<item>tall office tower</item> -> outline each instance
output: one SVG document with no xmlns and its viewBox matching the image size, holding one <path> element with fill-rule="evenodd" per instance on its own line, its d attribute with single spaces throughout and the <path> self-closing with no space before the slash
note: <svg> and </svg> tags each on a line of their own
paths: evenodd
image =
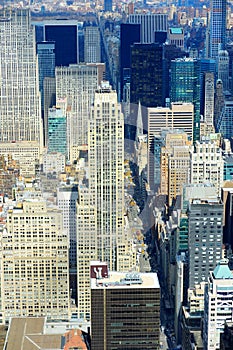
<svg viewBox="0 0 233 350">
<path fill-rule="evenodd" d="M 72 290 L 72 297 L 76 298 L 77 294 L 77 244 L 77 229 L 76 212 L 77 212 L 76 208 L 76 204 L 78 197 L 78 189 L 77 185 L 66 185 L 64 186 L 59 186 L 57 190 L 57 204 L 58 208 L 62 211 L 63 223 L 63 228 L 65 232 L 69 238 L 69 278 L 70 290 Z"/>
<path fill-rule="evenodd" d="M 51 77 L 45 77 L 43 81 L 43 90 L 44 98 L 43 102 L 44 108 L 43 106 L 44 113 L 43 117 L 44 141 L 44 145 L 47 146 L 48 136 L 48 112 L 49 108 L 51 108 L 56 105 L 56 79 Z"/>
<path fill-rule="evenodd" d="M 217 265 L 214 270 L 211 271 L 208 281 L 208 286 L 205 293 L 205 301 L 204 324 L 204 335 L 203 333 L 204 347 L 206 349 L 211 350 L 224 349 L 220 345 L 220 336 L 224 331 L 225 324 L 232 323 L 233 301 L 232 295 L 233 293 L 233 274 L 229 268 L 227 259 L 222 259 Z"/>
<path fill-rule="evenodd" d="M 117 101 L 117 96 L 116 92 L 112 90 L 108 83 L 105 83 L 95 92 L 94 105 L 91 111 L 91 115 L 89 124 L 88 141 L 89 169 L 89 183 L 90 193 L 93 199 L 97 209 L 97 257 L 102 261 L 106 261 L 111 270 L 117 269 L 117 244 L 124 241 L 124 226 L 123 222 L 124 204 L 124 121 L 120 106 Z"/>
<path fill-rule="evenodd" d="M 173 132 L 168 132 L 165 137 L 164 146 L 161 147 L 161 151 L 160 172 L 161 176 L 160 183 L 160 192 L 168 196 L 168 205 L 171 206 L 177 195 L 181 195 L 182 191 L 182 185 L 185 183 L 189 183 L 190 179 L 190 143 L 188 140 L 187 134 L 183 132 L 178 130 L 174 130 Z"/>
<path fill-rule="evenodd" d="M 104 11 L 107 12 L 112 12 L 112 0 L 104 0 Z"/>
<path fill-rule="evenodd" d="M 168 18 L 167 14 L 153 14 L 150 13 L 146 14 L 130 14 L 128 18 L 128 22 L 131 24 L 140 24 L 141 29 L 140 32 L 140 43 L 145 44 L 150 44 L 155 42 L 155 32 L 167 32 L 168 26 Z"/>
<path fill-rule="evenodd" d="M 112 272 L 108 273 L 103 263 L 96 262 L 92 262 L 91 268 L 91 341 L 93 350 L 134 349 L 159 349 L 160 302 L 160 288 L 158 278 L 156 273 L 126 273 Z"/>
<path fill-rule="evenodd" d="M 171 89 L 170 96 L 172 102 L 190 102 L 194 104 L 194 113 L 193 136 L 193 142 L 199 140 L 200 134 L 200 61 L 196 59 L 188 58 L 182 59 L 177 59 L 171 62 Z"/>
<path fill-rule="evenodd" d="M 148 172 L 148 179 L 150 187 L 154 189 L 154 184 L 158 184 L 158 178 L 161 178 L 156 175 L 156 170 L 155 165 L 156 161 L 155 157 L 157 153 L 155 149 L 158 145 L 155 142 L 155 135 L 159 137 L 159 136 L 164 128 L 175 129 L 183 130 L 188 136 L 192 141 L 193 129 L 194 108 L 192 103 L 172 103 L 170 108 L 166 107 L 162 108 L 161 107 L 155 108 L 148 108 Z M 161 150 L 157 148 L 160 156 Z M 160 164 L 157 165 L 160 167 Z"/>
<path fill-rule="evenodd" d="M 163 46 L 163 86 L 165 99 L 169 97 L 170 95 L 170 88 L 171 82 L 170 75 L 171 65 L 171 61 L 177 58 L 181 58 L 186 56 L 186 52 L 181 50 L 180 48 L 175 46 L 176 45 L 170 45 L 166 43 Z"/>
<path fill-rule="evenodd" d="M 232 235 L 233 229 L 233 209 L 232 211 L 233 205 L 233 182 L 231 181 L 227 181 L 223 184 L 222 189 L 222 193 L 221 197 L 223 201 L 224 205 L 224 216 L 223 237 L 223 243 L 231 246 L 232 249 L 233 245 L 233 239 Z"/>
<path fill-rule="evenodd" d="M 190 198 L 188 208 L 188 232 L 189 260 L 189 288 L 193 290 L 195 285 L 201 282 L 207 282 L 209 271 L 213 270 L 214 267 L 218 261 L 220 261 L 222 253 L 223 217 L 223 204 L 213 187 L 209 196 L 204 196 L 201 187 L 200 188 L 199 198 L 194 199 Z"/>
<path fill-rule="evenodd" d="M 86 26 L 84 29 L 84 62 L 89 63 L 97 63 L 101 62 L 101 48 L 100 31 L 98 26 Z"/>
<path fill-rule="evenodd" d="M 98 66 L 96 65 L 78 64 L 80 65 L 71 65 L 68 67 L 56 67 L 56 99 L 66 99 L 67 107 L 67 141 L 69 142 L 68 147 L 68 157 L 72 162 L 74 149 L 87 144 L 88 138 L 88 123 L 91 103 L 93 103 L 94 93 L 98 86 Z"/>
<path fill-rule="evenodd" d="M 223 107 L 224 107 L 225 97 L 223 91 L 223 85 L 221 80 L 217 80 L 216 85 L 215 99 L 214 114 L 214 125 L 217 131 L 217 126 L 219 122 L 219 119 L 222 113 Z"/>
<path fill-rule="evenodd" d="M 214 125 L 214 80 L 214 74 L 209 72 L 210 73 L 205 73 L 205 86 L 204 105 L 204 120 L 207 125 Z"/>
<path fill-rule="evenodd" d="M 62 319 L 66 320 L 69 316 L 69 302 L 68 265 L 68 238 L 62 227 L 62 217 L 61 212 L 55 208 L 50 208 L 46 206 L 46 202 L 41 199 L 33 199 L 23 202 L 21 208 L 20 206 L 8 211 L 6 228 L 1 236 L 1 254 L 0 258 L 1 268 L 1 310 L 4 324 L 8 321 L 10 317 L 29 316 L 46 316 L 50 319 Z"/>
<path fill-rule="evenodd" d="M 90 320 L 91 315 L 90 314 L 91 297 L 90 288 L 90 261 L 97 260 L 97 235 L 95 234 L 97 231 L 97 223 L 96 219 L 97 215 L 97 209 L 94 204 L 93 199 L 90 195 L 89 188 L 83 185 L 79 185 L 78 189 L 77 212 L 77 296 L 78 314 L 80 319 Z"/>
<path fill-rule="evenodd" d="M 142 107 L 153 107 L 162 106 L 164 102 L 163 89 L 163 83 L 162 76 L 163 72 L 162 67 L 162 46 L 158 44 L 137 44 L 137 43 L 131 46 L 131 67 L 130 90 L 130 100 L 131 104 L 137 104 L 140 100 Z"/>
<path fill-rule="evenodd" d="M 138 24 L 128 24 L 122 23 L 120 26 L 120 70 L 121 92 L 121 100 L 122 100 L 126 101 L 123 99 L 123 92 L 124 86 L 128 83 L 130 83 L 130 78 L 131 56 L 131 46 L 132 44 L 140 42 L 140 25 Z"/>
<path fill-rule="evenodd" d="M 55 78 L 55 43 L 53 42 L 38 42 L 37 45 L 38 66 L 39 74 L 39 87 L 41 94 L 41 103 L 42 115 L 43 117 L 44 107 L 44 81 L 45 77 L 48 77 Z"/>
<path fill-rule="evenodd" d="M 203 115 L 204 115 L 205 103 L 205 74 L 208 73 L 213 73 L 214 77 L 214 82 L 215 84 L 216 74 L 216 62 L 214 59 L 206 58 L 202 59 L 200 59 L 200 114 Z"/>
<path fill-rule="evenodd" d="M 65 156 L 67 153 L 67 144 L 66 139 L 67 141 L 66 132 L 66 116 L 61 108 L 59 108 L 53 107 L 55 108 L 50 108 L 48 114 L 48 152 L 51 153 L 55 152 L 64 154 Z"/>
<path fill-rule="evenodd" d="M 227 51 L 225 50 L 220 50 L 218 54 L 218 79 L 222 80 L 223 86 L 223 91 L 225 92 L 229 90 L 229 56 Z"/>
<path fill-rule="evenodd" d="M 88 142 L 89 170 L 89 189 L 84 186 L 79 186 L 79 192 L 77 208 L 77 265 L 78 269 L 77 274 L 78 308 L 80 318 L 90 319 L 90 281 L 89 277 L 90 267 L 90 260 L 96 260 L 107 261 L 113 270 L 122 269 L 122 257 L 130 266 L 130 262 L 131 257 L 126 248 L 127 242 L 127 236 L 124 229 L 124 121 L 120 106 L 117 101 L 117 93 L 111 89 L 108 83 L 103 84 L 95 93 L 94 104 L 91 110 L 91 114 L 89 123 Z"/>
<path fill-rule="evenodd" d="M 0 74 L 1 78 L 0 97 L 0 142 L 36 141 L 37 143 L 42 145 L 43 138 L 42 135 L 42 125 L 40 99 L 35 42 L 33 27 L 31 25 L 30 9 L 17 9 L 15 10 L 2 10 L 0 14 Z"/>
<path fill-rule="evenodd" d="M 221 195 L 221 187 L 223 183 L 223 173 L 224 161 L 222 155 L 221 149 L 216 142 L 210 141 L 206 141 L 198 142 L 197 140 L 196 145 L 192 147 L 191 158 L 191 183 L 194 184 L 209 182 L 215 186 L 217 193 L 220 198 Z"/>
<path fill-rule="evenodd" d="M 59 20 L 47 20 L 40 23 L 34 22 L 35 27 L 41 26 L 43 34 L 43 41 L 49 41 L 55 42 L 55 66 L 68 66 L 71 64 L 77 64 L 79 61 L 79 54 L 78 31 L 78 23 L 76 20 L 72 20 L 66 21 L 68 20 L 57 19 Z"/>
<path fill-rule="evenodd" d="M 216 131 L 222 134 L 223 138 L 230 139 L 233 137 L 233 100 L 232 98 L 229 100 L 224 101 L 223 107 L 218 119 L 216 122 Z"/>
<path fill-rule="evenodd" d="M 212 0 L 210 6 L 211 6 L 210 17 L 210 29 L 209 33 L 210 37 L 209 43 L 210 47 L 209 54 L 211 58 L 216 59 L 218 55 L 218 51 L 222 49 L 225 49 L 226 39 L 226 0 Z"/>
</svg>

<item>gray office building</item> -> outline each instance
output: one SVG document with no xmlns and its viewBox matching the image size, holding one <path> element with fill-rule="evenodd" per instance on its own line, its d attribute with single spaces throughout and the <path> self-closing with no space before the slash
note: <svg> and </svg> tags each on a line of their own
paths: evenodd
<svg viewBox="0 0 233 350">
<path fill-rule="evenodd" d="M 188 235 L 189 257 L 189 288 L 193 289 L 195 285 L 201 282 L 207 282 L 210 270 L 212 271 L 221 258 L 223 230 L 223 204 L 220 198 L 217 197 L 214 187 L 211 185 L 190 185 L 189 189 L 188 220 Z M 186 189 L 186 196 L 187 194 L 187 187 Z"/>
</svg>

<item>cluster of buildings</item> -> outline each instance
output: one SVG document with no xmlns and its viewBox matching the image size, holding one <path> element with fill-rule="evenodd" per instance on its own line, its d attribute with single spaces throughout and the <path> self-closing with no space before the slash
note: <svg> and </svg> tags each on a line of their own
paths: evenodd
<svg viewBox="0 0 233 350">
<path fill-rule="evenodd" d="M 231 32 L 227 30 L 227 5 L 225 0 L 211 1 L 207 17 L 203 50 L 188 44 L 186 24 L 164 11 L 160 13 L 137 11 L 128 3 L 128 12 L 116 21 L 111 18 L 112 2 L 105 0 L 104 5 L 105 14 L 97 14 L 95 21 L 85 22 L 64 19 L 32 21 L 29 8 L 2 8 L 0 15 L 0 246 L 1 293 L 0 306 L 0 323 L 9 326 L 4 349 L 42 349 L 45 343 L 48 349 L 90 348 L 94 349 L 159 349 L 165 332 L 169 348 L 179 345 L 184 349 L 226 349 L 232 339 L 233 305 L 232 240 L 233 160 L 232 143 L 233 89 Z M 186 6 L 181 0 L 175 6 Z"/>
</svg>

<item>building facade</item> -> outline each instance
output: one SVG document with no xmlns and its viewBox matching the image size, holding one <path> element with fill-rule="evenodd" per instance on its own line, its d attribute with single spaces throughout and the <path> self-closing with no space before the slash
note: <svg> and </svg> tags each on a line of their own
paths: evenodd
<svg viewBox="0 0 233 350">
<path fill-rule="evenodd" d="M 47 316 L 48 319 L 68 319 L 69 315 L 69 307 L 70 303 L 69 299 L 68 266 L 68 236 L 63 232 L 62 221 L 62 216 L 60 211 L 54 208 L 47 208 L 45 201 L 33 199 L 24 202 L 8 212 L 6 229 L 1 236 L 1 247 L 2 247 L 0 260 L 1 266 L 1 301 L 2 323 L 8 322 L 10 317 L 29 316 Z"/>
<path fill-rule="evenodd" d="M 97 350 L 101 349 L 105 350 L 122 349 L 159 349 L 159 345 L 160 303 L 160 287 L 156 273 L 146 273 L 142 274 L 132 273 L 127 274 L 115 272 L 111 273 L 105 278 L 96 278 L 94 271 L 96 265 L 94 261 L 91 267 L 92 278 L 91 279 L 91 302 L 92 322 L 91 326 L 92 332 L 92 349 Z M 97 264 L 96 270 L 98 274 L 99 266 Z"/>
<path fill-rule="evenodd" d="M 42 127 L 40 94 L 39 89 L 39 81 L 37 67 L 35 40 L 29 9 L 16 9 L 11 11 L 3 9 L 0 14 L 0 40 L 1 44 L 0 51 L 0 73 L 1 77 L 0 98 L 0 142 L 31 141 L 36 141 L 41 147 L 43 142 Z"/>
<path fill-rule="evenodd" d="M 218 51 L 225 48 L 226 40 L 226 5 L 227 1 L 225 0 L 212 0 L 210 6 L 211 4 L 210 13 L 210 28 L 209 32 L 210 38 L 209 43 L 210 47 L 209 54 L 211 58 L 216 59 L 218 55 Z"/>
</svg>

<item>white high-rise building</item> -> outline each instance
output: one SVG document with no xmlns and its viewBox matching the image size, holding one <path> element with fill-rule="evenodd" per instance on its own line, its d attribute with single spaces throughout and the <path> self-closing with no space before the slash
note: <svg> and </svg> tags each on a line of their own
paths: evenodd
<svg viewBox="0 0 233 350">
<path fill-rule="evenodd" d="M 11 10 L 1 10 L 0 15 L 0 78 L 1 82 L 0 87 L 0 142 L 36 141 L 38 145 L 42 145 L 42 125 L 38 71 L 38 67 L 36 53 L 34 29 L 31 25 L 30 9 L 15 9 Z"/>
<path fill-rule="evenodd" d="M 224 330 L 225 323 L 233 323 L 233 275 L 229 268 L 227 259 L 222 259 L 218 264 L 214 270 L 210 275 L 208 282 L 208 287 L 206 288 L 205 299 L 204 326 L 204 350 L 217 350 L 221 349 L 220 344 L 220 335 Z"/>
<path fill-rule="evenodd" d="M 97 232 L 98 258 L 102 261 L 106 261 L 111 270 L 115 270 L 117 261 L 117 243 L 122 240 L 124 233 L 123 219 L 124 217 L 124 120 L 120 105 L 118 104 L 116 91 L 112 90 L 108 83 L 104 83 L 95 93 L 94 106 L 91 111 L 91 115 L 89 125 L 88 156 L 89 154 L 89 183 L 90 193 L 93 199 L 97 209 Z"/>
<path fill-rule="evenodd" d="M 99 78 L 98 65 L 93 65 L 79 64 L 77 65 L 71 65 L 68 67 L 56 67 L 56 100 L 66 99 L 67 129 L 67 140 L 68 156 L 71 161 L 72 159 L 73 147 L 79 147 L 87 144 L 88 134 L 88 123 L 91 104 L 93 103 L 94 93 L 98 86 Z"/>
<path fill-rule="evenodd" d="M 221 187 L 223 183 L 223 175 L 224 161 L 222 156 L 221 149 L 216 142 L 204 141 L 202 142 L 196 141 L 196 143 L 192 150 L 191 155 L 191 169 L 190 173 L 191 177 L 190 179 L 191 184 L 206 183 L 211 183 L 215 186 L 218 196 L 221 197 Z"/>
<path fill-rule="evenodd" d="M 210 72 L 206 72 L 208 73 L 205 73 L 205 91 L 204 114 L 204 120 L 207 125 L 213 125 L 214 123 L 214 74 Z"/>
<path fill-rule="evenodd" d="M 46 206 L 46 202 L 42 199 L 30 199 L 20 204 L 12 210 L 8 211 L 6 228 L 1 234 L 1 251 L 0 258 L 1 280 L 1 314 L 3 324 L 11 318 L 9 317 L 30 316 L 46 316 L 50 319 L 65 319 L 69 318 L 70 308 L 69 291 L 68 238 L 62 227 L 62 213 L 56 208 L 51 208 Z"/>
<path fill-rule="evenodd" d="M 100 35 L 100 31 L 98 26 L 86 26 L 84 32 L 84 61 L 87 63 L 97 63 L 101 62 L 101 46 Z"/>
<path fill-rule="evenodd" d="M 79 317 L 82 318 L 90 319 L 90 261 L 95 260 L 106 261 L 112 270 L 123 270 L 134 264 L 135 255 L 130 253 L 130 245 L 124 230 L 124 121 L 120 106 L 117 100 L 117 92 L 112 90 L 108 83 L 102 83 L 102 86 L 95 92 L 94 105 L 91 110 L 91 114 L 89 123 L 88 140 L 89 176 L 89 188 L 79 184 L 79 191 L 77 208 L 77 284 Z"/>
</svg>

